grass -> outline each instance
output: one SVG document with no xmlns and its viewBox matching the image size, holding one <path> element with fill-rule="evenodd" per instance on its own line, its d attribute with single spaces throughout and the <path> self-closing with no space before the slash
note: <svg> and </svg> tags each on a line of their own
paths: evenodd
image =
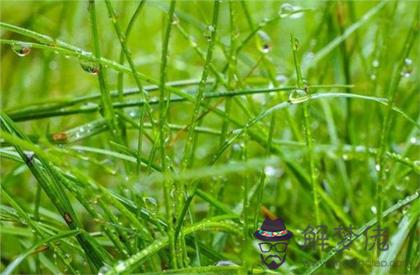
<svg viewBox="0 0 420 275">
<path fill-rule="evenodd" d="M 0 203 L 1 269 L 2 274 L 70 273 L 75 274 L 164 273 L 173 274 L 198 273 L 215 274 L 274 273 L 320 274 L 331 273 L 415 274 L 420 267 L 419 248 L 419 131 L 418 23 L 419 3 L 398 1 L 357 2 L 349 1 L 294 2 L 290 4 L 276 1 L 106 1 L 28 1 L 17 5 L 12 1 L 3 1 L 0 6 L 1 60 L 1 199 Z M 293 233 L 285 263 L 276 272 L 265 269 L 254 246 L 253 234 L 264 219 L 264 214 L 281 217 Z M 309 225 L 321 225 L 329 226 L 329 246 L 326 250 L 303 248 L 303 230 Z M 386 229 L 387 251 L 364 249 L 366 235 L 374 225 Z M 334 228 L 352 225 L 355 234 L 342 241 L 337 237 Z M 376 261 L 400 264 L 375 266 Z"/>
</svg>

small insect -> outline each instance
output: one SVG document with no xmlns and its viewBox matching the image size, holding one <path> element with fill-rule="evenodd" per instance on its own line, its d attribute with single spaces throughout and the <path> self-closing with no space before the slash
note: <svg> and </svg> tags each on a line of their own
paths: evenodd
<svg viewBox="0 0 420 275">
<path fill-rule="evenodd" d="M 71 215 L 68 213 L 64 213 L 63 218 L 64 216 L 64 220 L 65 220 L 67 224 L 71 224 L 73 221 Z"/>
<path fill-rule="evenodd" d="M 66 133 L 64 132 L 57 132 L 59 133 L 54 133 L 52 136 L 52 140 L 58 142 L 66 141 L 68 137 Z"/>
</svg>

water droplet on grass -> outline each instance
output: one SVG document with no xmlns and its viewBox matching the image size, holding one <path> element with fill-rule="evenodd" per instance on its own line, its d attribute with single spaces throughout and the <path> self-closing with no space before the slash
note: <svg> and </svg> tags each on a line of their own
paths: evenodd
<svg viewBox="0 0 420 275">
<path fill-rule="evenodd" d="M 281 173 L 282 172 L 278 169 L 272 166 L 267 166 L 264 168 L 264 172 L 267 177 L 279 177 Z"/>
<path fill-rule="evenodd" d="M 115 268 L 115 269 L 117 272 L 121 272 L 125 270 L 126 269 L 126 265 L 125 262 L 121 261 L 118 261 L 118 263 Z"/>
<path fill-rule="evenodd" d="M 376 206 L 372 206 L 370 209 L 372 213 L 376 214 L 377 213 L 377 209 Z"/>
<path fill-rule="evenodd" d="M 108 266 L 105 265 L 101 267 L 98 272 L 98 275 L 102 275 L 106 274 L 109 270 L 110 272 L 110 270 L 109 266 Z"/>
<path fill-rule="evenodd" d="M 276 80 L 280 82 L 281 83 L 285 83 L 289 80 L 288 79 L 285 75 L 281 74 L 280 74 L 276 76 Z"/>
<path fill-rule="evenodd" d="M 413 70 L 412 65 L 413 62 L 412 61 L 410 58 L 405 58 L 404 61 L 404 67 L 402 71 L 401 72 L 401 76 L 406 78 L 410 77 Z"/>
<path fill-rule="evenodd" d="M 145 197 L 144 200 L 145 205 L 147 209 L 153 213 L 156 213 L 158 209 L 158 204 L 155 198 L 151 197 Z"/>
<path fill-rule="evenodd" d="M 27 43 L 16 43 L 18 44 L 13 44 L 11 47 L 14 53 L 15 52 L 18 56 L 23 57 L 28 56 L 31 51 L 31 45 Z"/>
<path fill-rule="evenodd" d="M 244 144 L 242 143 L 234 143 L 232 146 L 232 150 L 236 152 L 239 152 L 243 150 L 244 146 Z"/>
<path fill-rule="evenodd" d="M 372 65 L 374 68 L 378 68 L 380 64 L 378 60 L 377 61 L 376 59 L 372 61 Z"/>
<path fill-rule="evenodd" d="M 401 76 L 402 76 L 406 78 L 410 77 L 411 76 L 411 72 L 409 71 L 403 71 L 401 72 Z"/>
<path fill-rule="evenodd" d="M 381 170 L 381 166 L 378 164 L 375 165 L 375 170 L 379 172 Z"/>
<path fill-rule="evenodd" d="M 190 36 L 190 43 L 193 48 L 196 48 L 198 46 L 197 43 L 196 43 L 194 38 Z"/>
<path fill-rule="evenodd" d="M 269 53 L 272 49 L 272 45 L 270 36 L 265 32 L 260 30 L 260 31 L 257 32 L 257 39 L 256 41 L 258 50 L 263 53 Z"/>
<path fill-rule="evenodd" d="M 235 129 L 234 130 L 233 129 L 231 133 L 233 134 L 231 135 L 238 135 L 242 133 L 243 129 Z"/>
<path fill-rule="evenodd" d="M 291 4 L 287 3 L 283 3 L 281 6 L 279 14 L 280 17 L 283 18 L 289 17 L 290 18 L 295 19 L 299 18 L 303 16 L 303 12 L 299 12 L 297 11 L 301 9 L 299 6 L 295 6 Z"/>
<path fill-rule="evenodd" d="M 411 137 L 410 140 L 411 145 L 412 144 L 416 144 L 416 137 Z"/>
<path fill-rule="evenodd" d="M 90 61 L 82 60 L 81 59 L 80 64 L 83 70 L 91 74 L 96 75 L 99 73 L 99 68 L 98 64 L 95 63 Z"/>
<path fill-rule="evenodd" d="M 365 151 L 364 147 L 360 145 L 356 146 L 355 150 L 356 148 L 356 152 L 361 153 Z"/>
<path fill-rule="evenodd" d="M 288 101 L 293 104 L 295 104 L 303 102 L 309 99 L 310 98 L 309 94 L 307 94 L 305 90 L 301 89 L 295 89 L 297 90 L 293 90 L 289 95 L 289 97 Z"/>
<path fill-rule="evenodd" d="M 222 261 L 218 261 L 216 264 L 216 266 L 234 266 L 237 265 L 232 262 L 233 261 L 227 260 L 220 260 Z"/>
<path fill-rule="evenodd" d="M 170 22 L 174 25 L 175 25 L 179 24 L 179 19 L 175 14 L 172 19 L 172 22 Z"/>
<path fill-rule="evenodd" d="M 253 100 L 261 104 L 265 104 L 266 103 L 265 96 L 264 94 L 256 94 L 252 95 Z"/>
<path fill-rule="evenodd" d="M 212 37 L 213 33 L 214 31 L 215 33 L 215 27 L 213 25 L 209 25 L 204 33 L 204 35 L 208 42 L 209 41 L 210 41 Z"/>
</svg>

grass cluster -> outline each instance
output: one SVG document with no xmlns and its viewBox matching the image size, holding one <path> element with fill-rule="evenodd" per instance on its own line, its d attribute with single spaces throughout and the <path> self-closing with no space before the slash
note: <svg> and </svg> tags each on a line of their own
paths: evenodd
<svg viewBox="0 0 420 275">
<path fill-rule="evenodd" d="M 183 273 L 334 273 L 417 273 L 420 268 L 419 218 L 420 214 L 419 111 L 419 3 L 414 1 L 297 1 L 288 3 L 275 1 L 90 1 L 4 1 L 0 2 L 1 64 L 1 197 L 0 210 L 1 274 L 52 274 Z M 281 217 L 294 236 L 289 245 L 286 261 L 277 271 L 269 271 L 261 263 L 253 235 L 264 219 L 261 208 L 266 215 Z M 303 245 L 305 227 L 328 226 L 328 248 L 311 248 Z M 369 228 L 384 228 L 388 250 L 366 249 Z M 339 227 L 353 227 L 353 233 L 342 241 L 333 230 Z"/>
</svg>

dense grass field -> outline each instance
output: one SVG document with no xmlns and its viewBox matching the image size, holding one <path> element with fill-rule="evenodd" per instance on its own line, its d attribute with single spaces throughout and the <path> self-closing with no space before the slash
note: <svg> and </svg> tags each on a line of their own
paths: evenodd
<svg viewBox="0 0 420 275">
<path fill-rule="evenodd" d="M 160 273 L 251 274 L 256 273 L 313 274 L 420 274 L 420 184 L 419 1 L 212 1 L 1 1 L 0 5 L 1 61 L 1 126 L 0 149 L 1 171 L 0 233 L 2 274 L 105 274 Z M 286 260 L 277 270 L 270 270 L 261 262 L 255 233 L 266 218 L 281 218 L 293 236 L 288 242 Z"/>
</svg>

